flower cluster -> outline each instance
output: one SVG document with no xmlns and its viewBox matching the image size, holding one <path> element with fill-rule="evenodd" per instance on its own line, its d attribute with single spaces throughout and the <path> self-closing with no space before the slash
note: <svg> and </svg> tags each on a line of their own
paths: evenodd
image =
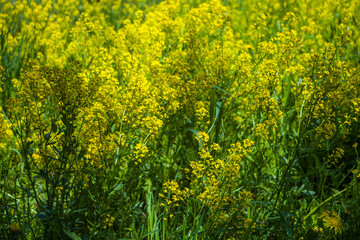
<svg viewBox="0 0 360 240">
<path fill-rule="evenodd" d="M 243 229 L 235 232 L 247 236 L 255 227 L 264 228 L 274 223 L 259 220 L 273 215 L 275 210 L 261 209 L 259 216 L 249 202 L 253 198 L 262 203 L 269 201 L 273 209 L 307 211 L 315 204 L 288 189 L 304 180 L 307 190 L 326 203 L 332 199 L 332 189 L 346 189 L 351 170 L 359 180 L 359 159 L 357 148 L 359 141 L 360 91 L 359 51 L 360 41 L 359 21 L 360 1 L 320 0 L 307 1 L 277 0 L 245 1 L 231 0 L 138 0 L 130 1 L 34 0 L 0 1 L 0 138 L 1 176 L 11 175 L 11 183 L 4 181 L 6 206 L 28 206 L 27 222 L 20 221 L 26 228 L 35 224 L 29 220 L 38 217 L 44 226 L 44 238 L 51 238 L 51 233 L 62 232 L 63 215 L 72 221 L 81 222 L 84 234 L 90 232 L 90 238 L 107 238 L 111 235 L 102 236 L 98 216 L 89 212 L 110 212 L 101 219 L 108 230 L 115 222 L 122 229 L 140 229 L 135 223 L 142 219 L 144 204 L 152 204 L 148 197 L 155 192 L 160 195 L 165 217 L 174 218 L 176 211 L 191 209 L 189 201 L 216 220 L 210 227 Z M 323 225 L 338 234 L 346 230 L 336 213 L 328 211 L 322 214 Z M 18 205 L 18 187 L 26 192 L 27 200 Z M 313 219 L 310 234 L 325 232 Z M 159 235 L 152 218 L 146 225 Z M 115 216 L 132 216 L 132 220 L 116 221 Z M 131 232 L 129 238 L 142 238 L 143 234 Z M 78 219 L 72 215 L 76 208 L 80 211 Z M 54 214 L 61 215 L 56 223 Z M 70 223 L 66 227 L 79 229 Z M 32 211 L 36 202 L 38 212 Z M 26 213 L 23 207 L 17 214 Z M 158 208 L 148 207 L 148 212 Z M 3 224 L 9 226 L 13 219 Z M 122 212 L 113 214 L 110 210 Z"/>
</svg>

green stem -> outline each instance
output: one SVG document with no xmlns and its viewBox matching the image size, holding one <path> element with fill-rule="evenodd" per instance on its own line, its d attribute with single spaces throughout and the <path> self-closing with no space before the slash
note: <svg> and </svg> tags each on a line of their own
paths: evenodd
<svg viewBox="0 0 360 240">
<path fill-rule="evenodd" d="M 304 221 L 306 221 L 307 218 L 314 214 L 324 205 L 330 201 L 334 198 L 338 196 L 348 190 L 348 188 L 352 186 L 353 185 L 350 185 L 341 191 L 335 194 L 322 202 L 308 214 L 304 217 Z"/>
</svg>

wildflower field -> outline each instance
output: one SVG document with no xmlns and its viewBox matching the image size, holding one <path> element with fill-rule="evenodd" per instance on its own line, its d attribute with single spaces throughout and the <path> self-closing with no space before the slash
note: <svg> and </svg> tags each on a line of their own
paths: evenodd
<svg viewBox="0 0 360 240">
<path fill-rule="evenodd" d="M 123 0 L 0 0 L 0 239 L 68 239 L 77 240 L 118 239 L 173 240 L 300 239 L 360 239 L 360 0 L 345 1 L 341 0 Z"/>
</svg>

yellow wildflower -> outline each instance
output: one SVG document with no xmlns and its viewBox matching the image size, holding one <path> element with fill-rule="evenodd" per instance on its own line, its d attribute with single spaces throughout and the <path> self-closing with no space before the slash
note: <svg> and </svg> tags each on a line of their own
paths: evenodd
<svg viewBox="0 0 360 240">
<path fill-rule="evenodd" d="M 16 232 L 20 231 L 20 224 L 17 222 L 13 223 L 11 223 L 10 226 L 10 230 L 14 232 Z"/>
<path fill-rule="evenodd" d="M 329 228 L 335 232 L 335 234 L 341 233 L 344 229 L 344 227 L 342 221 L 340 217 L 336 212 L 327 210 L 321 214 L 320 218 L 322 218 L 325 227 Z"/>
</svg>

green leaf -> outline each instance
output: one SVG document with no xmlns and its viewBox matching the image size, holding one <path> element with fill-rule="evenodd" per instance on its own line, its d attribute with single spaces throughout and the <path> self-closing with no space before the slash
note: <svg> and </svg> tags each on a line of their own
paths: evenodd
<svg viewBox="0 0 360 240">
<path fill-rule="evenodd" d="M 120 183 L 118 184 L 117 184 L 113 190 L 114 191 L 120 191 L 124 186 L 124 184 Z"/>
<path fill-rule="evenodd" d="M 215 129 L 220 126 L 220 120 L 222 116 L 223 111 L 221 110 L 223 109 L 222 106 L 222 102 L 216 102 L 215 117 L 212 125 L 208 131 L 208 134 L 210 134 L 214 126 L 215 126 Z"/>
<path fill-rule="evenodd" d="M 196 228 L 192 238 L 193 240 L 197 238 L 196 237 L 199 231 L 202 224 L 203 219 L 206 213 L 206 211 L 207 210 L 203 211 L 202 215 L 198 224 Z"/>
<path fill-rule="evenodd" d="M 314 195 L 317 193 L 314 191 L 308 190 L 304 189 L 306 190 L 302 190 L 301 192 L 306 195 L 309 196 Z"/>
<path fill-rule="evenodd" d="M 212 88 L 210 95 L 210 105 L 209 109 L 210 119 L 210 126 L 213 125 L 214 119 L 214 112 L 216 103 L 215 92 L 215 88 Z"/>
<path fill-rule="evenodd" d="M 231 96 L 233 95 L 231 94 L 230 93 L 215 85 L 214 88 L 218 89 L 223 92 Z"/>
<path fill-rule="evenodd" d="M 80 237 L 76 234 L 72 232 L 68 231 L 65 229 L 63 229 L 64 233 L 73 240 L 82 240 L 81 237 Z"/>
<path fill-rule="evenodd" d="M 289 228 L 291 228 L 287 220 L 285 219 L 284 214 L 284 213 L 288 215 L 289 215 L 288 213 L 284 212 L 281 211 L 277 209 L 278 212 L 280 216 L 281 221 L 287 232 L 290 238 L 293 239 L 293 237 L 291 233 L 291 229 Z"/>
<path fill-rule="evenodd" d="M 160 231 L 159 229 L 154 231 L 153 231 L 142 236 L 141 239 L 143 239 L 148 236 Z"/>
<path fill-rule="evenodd" d="M 72 213 L 76 213 L 81 212 L 87 210 L 87 208 L 82 208 L 84 209 L 80 209 L 72 211 Z"/>
<path fill-rule="evenodd" d="M 220 133 L 220 129 L 221 121 L 223 113 L 223 107 L 222 102 L 217 102 L 216 114 L 215 129 L 215 142 L 218 142 L 218 138 Z"/>
<path fill-rule="evenodd" d="M 194 133 L 199 140 L 200 138 L 197 131 L 194 129 L 190 128 L 186 128 L 185 131 L 189 131 Z M 202 146 L 201 141 L 199 141 L 200 149 L 202 149 Z"/>
</svg>

